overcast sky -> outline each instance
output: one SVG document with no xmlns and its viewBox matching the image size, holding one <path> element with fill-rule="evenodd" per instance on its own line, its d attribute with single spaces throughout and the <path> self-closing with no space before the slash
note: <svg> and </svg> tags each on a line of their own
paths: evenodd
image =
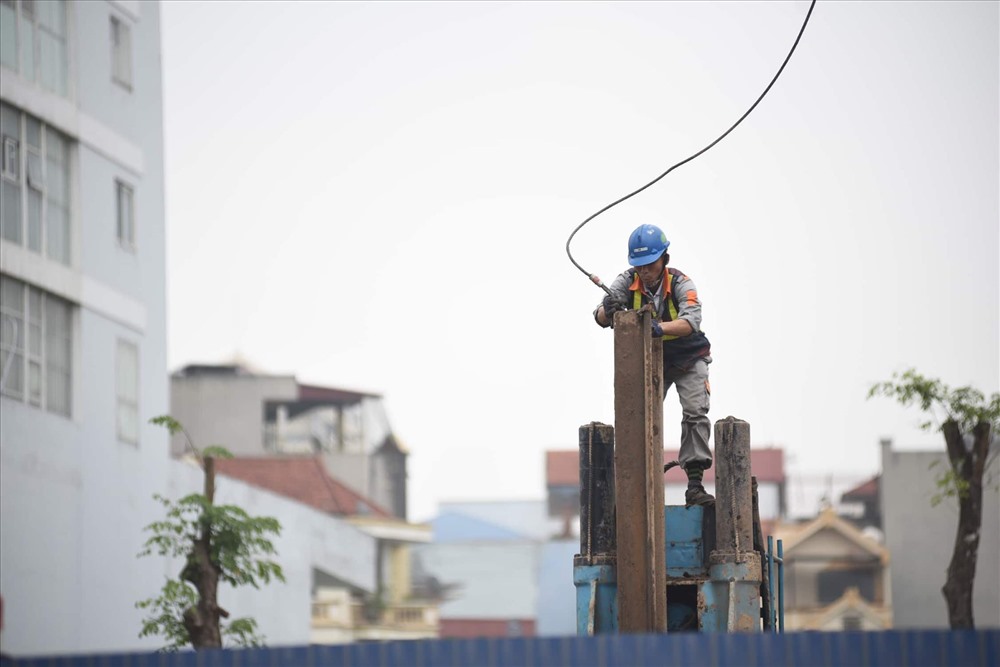
<svg viewBox="0 0 1000 667">
<path fill-rule="evenodd" d="M 758 96 L 783 60 L 808 9 L 808 2 L 298 3 L 167 1 L 162 5 L 168 241 L 169 363 L 226 362 L 239 355 L 264 372 L 292 373 L 305 382 L 383 393 L 397 436 L 409 449 L 411 519 L 427 519 L 442 500 L 543 497 L 545 449 L 575 447 L 579 425 L 595 420 L 613 424 L 612 334 L 595 326 L 590 313 L 603 294 L 572 266 L 563 250 L 568 235 L 584 218 L 702 148 L 732 124 Z M 879 471 L 878 439 L 891 436 L 900 448 L 940 446 L 940 436 L 919 431 L 920 414 L 882 399 L 866 401 L 867 387 L 911 366 L 947 382 L 995 392 L 1000 384 L 1000 181 L 998 4 L 994 2 L 820 2 L 789 66 L 761 105 L 723 142 L 637 197 L 592 221 L 571 246 L 578 262 L 608 281 L 626 267 L 626 236 L 638 223 L 656 223 L 667 232 L 673 265 L 693 277 L 703 303 L 703 328 L 713 344 L 712 420 L 734 415 L 751 422 L 753 444 L 784 446 L 792 474 L 861 476 Z M 679 443 L 679 407 L 673 394 L 665 404 L 666 444 Z"/>
</svg>

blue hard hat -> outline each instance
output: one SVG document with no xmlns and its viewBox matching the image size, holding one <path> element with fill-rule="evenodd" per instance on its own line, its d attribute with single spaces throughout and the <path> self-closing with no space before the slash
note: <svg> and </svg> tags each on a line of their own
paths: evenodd
<svg viewBox="0 0 1000 667">
<path fill-rule="evenodd" d="M 630 235 L 628 245 L 628 261 L 631 266 L 643 266 L 654 262 L 667 251 L 669 244 L 665 234 L 659 227 L 649 224 L 643 224 L 635 229 Z"/>
</svg>

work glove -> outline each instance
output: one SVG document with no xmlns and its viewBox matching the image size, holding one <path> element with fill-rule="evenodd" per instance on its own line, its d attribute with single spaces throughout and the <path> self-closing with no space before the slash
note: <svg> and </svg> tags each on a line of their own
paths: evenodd
<svg viewBox="0 0 1000 667">
<path fill-rule="evenodd" d="M 661 327 L 661 323 L 654 321 L 651 326 L 651 330 L 653 338 L 658 338 L 663 337 L 664 333 Z"/>
<path fill-rule="evenodd" d="M 624 309 L 624 305 L 613 295 L 609 294 L 604 297 L 602 304 L 605 315 L 609 322 L 613 322 L 613 314 Z"/>
</svg>

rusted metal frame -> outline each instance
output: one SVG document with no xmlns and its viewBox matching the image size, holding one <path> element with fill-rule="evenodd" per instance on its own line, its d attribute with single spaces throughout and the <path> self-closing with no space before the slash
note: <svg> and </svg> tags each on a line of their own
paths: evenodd
<svg viewBox="0 0 1000 667">
<path fill-rule="evenodd" d="M 651 316 L 648 312 L 626 311 L 615 314 L 615 489 L 616 499 L 619 632 L 664 632 L 666 628 L 666 569 L 664 527 L 662 451 L 662 342 L 651 336 Z"/>
<path fill-rule="evenodd" d="M 761 604 L 761 615 L 764 630 L 772 630 L 771 612 L 772 604 L 769 593 L 771 572 L 764 545 L 763 533 L 760 520 L 758 486 L 757 478 L 752 475 L 751 480 L 753 507 L 753 534 L 754 548 L 761 557 L 762 564 L 767 563 L 767 567 L 762 566 L 760 590 Z"/>
<path fill-rule="evenodd" d="M 778 538 L 777 543 L 778 584 L 778 629 L 782 634 L 785 630 L 784 607 L 784 570 L 783 547 L 783 541 Z"/>
</svg>

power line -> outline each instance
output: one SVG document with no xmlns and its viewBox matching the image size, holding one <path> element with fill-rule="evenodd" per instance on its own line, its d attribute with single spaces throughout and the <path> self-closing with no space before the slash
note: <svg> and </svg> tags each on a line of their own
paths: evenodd
<svg viewBox="0 0 1000 667">
<path fill-rule="evenodd" d="M 655 184 L 675 169 L 700 156 L 718 143 L 736 128 L 756 107 L 767 94 L 778 78 L 789 61 L 797 46 L 808 23 L 817 0 L 812 0 L 805 19 L 791 48 L 775 75 L 761 94 L 743 115 L 728 129 L 712 142 L 699 151 L 671 167 L 651 181 L 634 191 L 605 206 L 587 218 L 575 228 L 568 238 L 566 244 L 566 252 L 572 264 L 591 280 L 595 284 L 609 294 L 609 290 L 597 276 L 588 272 L 574 259 L 570 250 L 570 243 L 579 230 L 597 216 Z"/>
</svg>

